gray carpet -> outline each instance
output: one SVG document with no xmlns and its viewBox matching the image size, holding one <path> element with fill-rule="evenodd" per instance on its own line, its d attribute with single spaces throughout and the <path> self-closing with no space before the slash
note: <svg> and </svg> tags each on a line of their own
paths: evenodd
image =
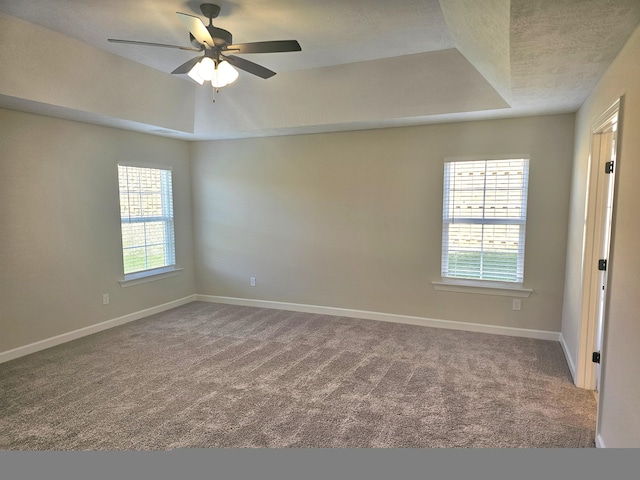
<svg viewBox="0 0 640 480">
<path fill-rule="evenodd" d="M 0 365 L 0 450 L 166 450 L 178 448 L 242 447 L 594 447 L 596 403 L 591 393 L 574 387 L 559 344 L 555 342 L 266 309 L 196 302 Z"/>
</svg>

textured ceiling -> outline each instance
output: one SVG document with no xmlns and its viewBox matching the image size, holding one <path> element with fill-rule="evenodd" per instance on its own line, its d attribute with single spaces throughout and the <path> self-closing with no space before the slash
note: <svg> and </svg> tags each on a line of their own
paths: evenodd
<svg viewBox="0 0 640 480">
<path fill-rule="evenodd" d="M 211 93 L 197 93 L 195 134 L 186 138 L 214 138 L 367 128 L 519 115 L 575 112 L 640 21 L 640 0 L 227 0 L 217 2 L 222 10 L 214 24 L 233 33 L 235 43 L 297 38 L 303 52 L 256 55 L 246 57 L 280 73 L 267 81 L 257 80 L 243 71 L 238 83 L 221 91 L 222 100 L 214 104 L 200 101 Z M 107 43 L 108 37 L 188 46 L 188 36 L 175 11 L 201 16 L 200 1 L 157 0 L 0 0 L 0 11 L 166 73 L 197 54 L 170 49 Z M 5 100 L 4 107 L 20 108 L 20 99 Z M 37 111 L 38 106 L 23 105 L 23 109 Z M 118 124 L 96 118 L 95 123 Z M 73 114 L 66 110 L 63 116 L 73 118 Z M 426 56 L 435 51 L 443 54 Z"/>
<path fill-rule="evenodd" d="M 312 68 L 452 48 L 455 44 L 445 24 L 438 0 L 238 0 L 234 2 L 212 0 L 222 8 L 213 24 L 231 32 L 235 43 L 285 39 L 297 39 L 303 47 L 304 55 L 272 54 L 261 56 L 260 63 L 279 72 L 288 70 Z M 169 73 L 181 63 L 192 57 L 193 53 L 148 47 L 106 43 L 108 37 L 189 46 L 189 36 L 175 12 L 183 12 L 204 18 L 200 10 L 201 1 L 156 0 L 0 0 L 0 10 L 8 14 L 59 32 L 105 50 Z"/>
<path fill-rule="evenodd" d="M 595 85 L 612 60 L 620 50 L 640 20 L 640 0 L 564 0 L 560 1 L 536 0 L 513 0 L 511 5 L 511 81 L 514 103 L 520 106 L 541 105 L 557 103 L 581 104 L 586 95 Z"/>
</svg>

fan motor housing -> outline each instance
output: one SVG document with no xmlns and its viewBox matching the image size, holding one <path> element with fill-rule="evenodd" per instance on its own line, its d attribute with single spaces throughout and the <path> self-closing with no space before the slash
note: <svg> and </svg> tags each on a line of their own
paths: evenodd
<svg viewBox="0 0 640 480">
<path fill-rule="evenodd" d="M 233 43 L 232 39 L 232 35 L 229 31 L 210 25 L 206 27 L 210 34 L 213 39 L 216 46 L 225 45 L 229 45 Z"/>
</svg>

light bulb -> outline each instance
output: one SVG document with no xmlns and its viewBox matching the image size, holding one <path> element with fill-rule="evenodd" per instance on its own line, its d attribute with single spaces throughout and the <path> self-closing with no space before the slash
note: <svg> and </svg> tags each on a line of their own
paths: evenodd
<svg viewBox="0 0 640 480">
<path fill-rule="evenodd" d="M 203 85 L 204 81 L 204 79 L 200 76 L 198 72 L 199 68 L 199 63 L 197 63 L 188 73 L 187 75 L 195 81 L 201 85 Z"/>
<path fill-rule="evenodd" d="M 223 76 L 221 76 L 219 71 L 217 67 L 213 74 L 213 76 L 211 80 L 211 83 L 214 88 L 220 88 L 226 86 L 227 84 L 224 80 Z"/>
<path fill-rule="evenodd" d="M 217 66 L 211 81 L 213 86 L 217 88 L 220 88 L 234 82 L 238 78 L 238 74 L 237 70 L 230 65 L 227 61 L 221 61 Z"/>
<path fill-rule="evenodd" d="M 218 76 L 223 78 L 226 85 L 233 83 L 237 79 L 239 75 L 237 70 L 226 61 L 223 61 L 218 64 L 217 68 L 218 72 Z"/>
<path fill-rule="evenodd" d="M 214 74 L 215 68 L 215 64 L 213 60 L 208 57 L 204 57 L 200 62 L 198 68 L 198 74 L 203 80 L 207 81 L 211 81 Z"/>
</svg>

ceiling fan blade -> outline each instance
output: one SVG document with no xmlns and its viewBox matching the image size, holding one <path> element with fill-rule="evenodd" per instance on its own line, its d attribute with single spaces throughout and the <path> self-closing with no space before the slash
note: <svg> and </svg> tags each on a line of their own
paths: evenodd
<svg viewBox="0 0 640 480">
<path fill-rule="evenodd" d="M 194 48 L 200 49 L 200 51 L 202 51 L 206 49 L 205 45 L 201 44 L 193 35 L 192 33 L 189 33 L 190 40 L 191 46 L 192 44 Z"/>
<path fill-rule="evenodd" d="M 282 40 L 278 41 L 269 41 L 246 43 L 226 46 L 226 50 L 241 54 L 264 53 L 286 52 L 301 51 L 301 45 L 295 40 Z"/>
<path fill-rule="evenodd" d="M 231 55 L 232 56 L 223 56 L 230 64 L 238 68 L 247 72 L 255 75 L 264 79 L 270 78 L 277 73 L 255 63 L 249 61 L 242 58 Z"/>
<path fill-rule="evenodd" d="M 189 72 L 203 57 L 196 57 L 184 63 L 175 69 L 170 73 L 174 74 L 185 74 Z"/>
<path fill-rule="evenodd" d="M 187 28 L 192 35 L 196 38 L 199 43 L 205 44 L 211 48 L 214 44 L 213 38 L 200 18 L 192 15 L 177 12 L 180 19 Z"/>
<path fill-rule="evenodd" d="M 199 52 L 203 50 L 190 47 L 186 47 L 173 45 L 156 43 L 126 40 L 114 39 L 108 39 L 109 42 L 116 43 L 130 44 L 139 45 L 160 47 L 171 48 L 183 50 Z"/>
</svg>

